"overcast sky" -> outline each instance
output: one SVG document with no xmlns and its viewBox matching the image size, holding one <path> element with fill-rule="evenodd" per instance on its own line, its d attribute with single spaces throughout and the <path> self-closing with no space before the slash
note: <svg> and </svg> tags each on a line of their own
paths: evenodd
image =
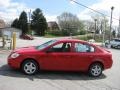
<svg viewBox="0 0 120 90">
<path fill-rule="evenodd" d="M 6 21 L 14 20 L 17 16 L 18 17 L 22 10 L 26 11 L 27 13 L 31 10 L 29 9 L 34 10 L 36 8 L 40 8 L 43 12 L 43 13 L 45 16 L 47 20 L 48 21 L 52 21 L 56 20 L 56 17 L 62 13 L 65 12 L 70 12 L 77 15 L 79 18 L 83 20 L 90 19 L 90 13 L 94 13 L 94 12 L 86 8 L 76 4 L 72 2 L 69 1 L 71 0 L 0 0 L 0 18 L 2 18 Z M 120 13 L 120 0 L 74 0 L 76 1 L 91 8 L 99 11 L 106 14 L 106 15 L 110 16 L 110 11 L 111 6 L 114 6 L 115 7 L 113 13 L 113 17 L 119 19 Z M 113 24 L 118 24 L 118 20 L 113 20 Z"/>
</svg>

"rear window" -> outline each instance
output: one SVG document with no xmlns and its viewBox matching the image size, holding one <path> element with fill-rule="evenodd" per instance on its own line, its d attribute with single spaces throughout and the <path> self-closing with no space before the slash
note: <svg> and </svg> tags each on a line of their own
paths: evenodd
<svg viewBox="0 0 120 90">
<path fill-rule="evenodd" d="M 114 39 L 114 41 L 119 42 L 120 42 L 120 40 L 118 39 Z"/>
</svg>

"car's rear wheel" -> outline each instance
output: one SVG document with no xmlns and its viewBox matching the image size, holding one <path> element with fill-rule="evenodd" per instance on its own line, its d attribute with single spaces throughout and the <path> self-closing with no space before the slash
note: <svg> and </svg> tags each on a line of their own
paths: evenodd
<svg viewBox="0 0 120 90">
<path fill-rule="evenodd" d="M 23 72 L 28 75 L 32 75 L 38 72 L 38 64 L 33 60 L 27 60 L 22 63 L 22 67 L 21 67 Z"/>
<path fill-rule="evenodd" d="M 101 75 L 103 70 L 103 68 L 101 64 L 99 63 L 93 63 L 90 67 L 88 72 L 90 76 L 97 77 Z"/>
</svg>

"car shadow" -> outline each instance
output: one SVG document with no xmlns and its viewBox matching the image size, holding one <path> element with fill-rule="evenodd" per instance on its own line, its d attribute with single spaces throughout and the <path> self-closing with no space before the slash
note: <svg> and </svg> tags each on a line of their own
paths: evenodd
<svg viewBox="0 0 120 90">
<path fill-rule="evenodd" d="M 34 75 L 26 75 L 21 72 L 19 71 L 21 70 L 17 70 L 11 69 L 8 65 L 4 65 L 0 67 L 0 75 L 5 76 L 19 78 L 27 78 L 32 81 L 34 81 L 34 79 L 42 79 L 57 80 L 92 80 L 105 79 L 106 77 L 106 75 L 102 74 L 101 76 L 97 77 L 91 77 L 86 74 L 87 73 L 79 72 L 67 72 L 53 71 L 42 71 Z"/>
</svg>

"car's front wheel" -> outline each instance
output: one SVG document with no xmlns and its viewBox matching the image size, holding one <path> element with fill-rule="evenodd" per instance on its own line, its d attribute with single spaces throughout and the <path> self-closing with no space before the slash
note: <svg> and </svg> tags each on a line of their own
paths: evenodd
<svg viewBox="0 0 120 90">
<path fill-rule="evenodd" d="M 101 75 L 103 70 L 103 69 L 102 65 L 98 63 L 95 63 L 91 65 L 88 72 L 90 76 L 97 77 Z"/>
<path fill-rule="evenodd" d="M 105 43 L 105 47 L 108 47 L 108 43 Z"/>
<path fill-rule="evenodd" d="M 21 67 L 23 72 L 28 75 L 32 75 L 38 72 L 38 64 L 33 60 L 27 60 L 22 63 L 22 67 Z"/>
<path fill-rule="evenodd" d="M 120 49 L 120 45 L 118 45 L 117 48 Z"/>
</svg>

